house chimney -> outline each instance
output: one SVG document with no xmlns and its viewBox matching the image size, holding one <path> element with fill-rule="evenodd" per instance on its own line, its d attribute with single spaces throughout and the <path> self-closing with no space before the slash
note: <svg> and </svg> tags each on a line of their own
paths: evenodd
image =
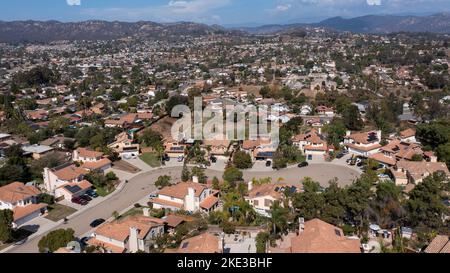
<svg viewBox="0 0 450 273">
<path fill-rule="evenodd" d="M 300 234 L 304 231 L 305 225 L 305 221 L 303 217 L 300 217 L 299 220 L 299 234 Z"/>
<path fill-rule="evenodd" d="M 138 252 L 139 248 L 138 236 L 139 230 L 135 227 L 130 227 L 130 231 L 129 242 L 129 248 L 130 252 L 134 253 Z"/>
<path fill-rule="evenodd" d="M 192 181 L 195 183 L 199 183 L 199 179 L 198 176 L 192 176 Z"/>
<path fill-rule="evenodd" d="M 150 208 L 144 208 L 143 211 L 143 215 L 147 217 L 150 217 Z"/>
<path fill-rule="evenodd" d="M 253 188 L 253 181 L 249 181 L 248 184 L 248 191 L 251 191 Z"/>
</svg>

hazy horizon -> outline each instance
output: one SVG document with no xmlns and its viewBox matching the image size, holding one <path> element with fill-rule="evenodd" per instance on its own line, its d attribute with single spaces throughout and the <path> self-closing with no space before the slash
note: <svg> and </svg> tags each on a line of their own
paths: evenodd
<svg viewBox="0 0 450 273">
<path fill-rule="evenodd" d="M 275 24 L 312 23 L 319 22 L 325 19 L 338 16 L 350 18 L 368 15 L 410 15 L 421 16 L 450 11 L 450 1 L 446 0 L 151 0 L 136 0 L 132 1 L 118 0 L 45 0 L 35 1 L 17 0 L 13 2 L 1 3 L 0 20 L 5 21 L 31 20 L 44 21 L 77 22 L 91 20 L 120 21 L 125 22 L 150 21 L 161 23 L 178 22 L 193 22 L 211 25 L 216 24 L 228 27 L 236 27 L 255 26 Z"/>
</svg>

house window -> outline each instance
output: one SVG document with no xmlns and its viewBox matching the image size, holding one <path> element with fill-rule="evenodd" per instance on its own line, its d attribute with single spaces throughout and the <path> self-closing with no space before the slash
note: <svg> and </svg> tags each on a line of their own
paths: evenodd
<svg viewBox="0 0 450 273">
<path fill-rule="evenodd" d="M 258 206 L 259 205 L 259 201 L 257 200 L 253 200 L 253 205 Z"/>
<path fill-rule="evenodd" d="M 270 207 L 272 204 L 272 200 L 268 199 L 266 199 L 264 200 L 264 204 L 266 207 Z"/>
</svg>

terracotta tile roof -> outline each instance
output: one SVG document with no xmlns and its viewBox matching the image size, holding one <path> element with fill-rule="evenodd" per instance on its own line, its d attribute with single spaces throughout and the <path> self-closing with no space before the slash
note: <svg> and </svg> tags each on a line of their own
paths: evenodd
<svg viewBox="0 0 450 273">
<path fill-rule="evenodd" d="M 368 157 L 382 163 L 387 164 L 392 166 L 396 164 L 396 159 L 392 157 L 384 155 L 383 153 L 377 153 L 370 156 Z"/>
<path fill-rule="evenodd" d="M 201 207 L 208 210 L 218 203 L 219 200 L 220 199 L 215 196 L 211 195 L 207 197 L 200 203 L 200 207 Z"/>
<path fill-rule="evenodd" d="M 439 162 L 428 162 L 424 161 L 420 162 L 401 160 L 397 162 L 397 168 L 405 170 L 416 180 L 424 177 L 424 175 L 428 174 L 432 174 L 438 171 L 442 171 L 448 176 L 450 176 L 450 173 L 445 163 Z"/>
<path fill-rule="evenodd" d="M 360 246 L 360 240 L 350 239 L 344 236 L 342 229 L 318 219 L 315 219 L 305 222 L 305 226 L 303 232 L 302 232 L 291 240 L 292 245 L 291 250 L 292 253 L 361 253 Z"/>
<path fill-rule="evenodd" d="M 40 203 L 38 204 L 31 204 L 23 207 L 17 206 L 13 209 L 13 213 L 14 221 L 16 221 L 29 215 L 37 211 L 47 207 L 48 205 L 44 203 Z"/>
<path fill-rule="evenodd" d="M 350 143 L 346 143 L 345 145 L 350 148 L 352 148 L 358 150 L 365 151 L 369 151 L 377 149 L 383 147 L 379 144 L 375 144 L 368 146 L 363 146 L 357 145 Z"/>
<path fill-rule="evenodd" d="M 253 188 L 248 192 L 247 196 L 248 198 L 252 198 L 264 196 L 271 196 L 276 199 L 280 199 L 283 195 L 283 190 L 287 188 L 295 187 L 297 192 L 298 191 L 299 191 L 298 187 L 293 185 L 287 184 L 277 184 L 267 183 L 269 184 L 265 184 L 253 186 Z"/>
<path fill-rule="evenodd" d="M 270 143 L 272 142 L 268 139 L 263 139 L 259 138 L 255 140 L 245 140 L 243 141 L 242 148 L 248 150 L 254 149 L 259 146 L 266 145 L 272 144 Z"/>
<path fill-rule="evenodd" d="M 106 250 L 113 253 L 123 253 L 125 252 L 125 248 L 117 246 L 113 244 L 105 242 L 95 239 L 97 238 L 92 238 L 87 241 L 88 246 L 89 245 L 98 246 L 105 249 Z"/>
<path fill-rule="evenodd" d="M 183 208 L 183 204 L 177 203 L 178 202 L 173 202 L 165 200 L 158 198 L 152 198 L 154 199 L 150 199 L 150 202 L 158 204 L 164 206 L 168 206 L 177 208 L 181 209 Z"/>
<path fill-rule="evenodd" d="M 183 223 L 184 221 L 185 223 L 185 219 L 176 215 L 175 215 L 172 214 L 167 216 L 163 219 L 167 225 L 168 226 L 172 228 L 174 228 Z"/>
<path fill-rule="evenodd" d="M 427 253 L 450 253 L 450 240 L 449 236 L 441 235 L 437 235 L 427 247 L 424 252 Z"/>
<path fill-rule="evenodd" d="M 129 237 L 130 233 L 130 228 L 135 227 L 139 230 L 138 235 L 138 239 L 144 239 L 151 229 L 158 226 L 164 225 L 153 222 L 150 217 L 140 216 L 136 217 L 129 217 L 123 220 L 110 223 L 106 223 L 97 228 L 94 233 L 109 238 L 117 240 L 123 242 Z"/>
<path fill-rule="evenodd" d="M 82 175 L 84 175 L 88 173 L 88 171 L 82 168 L 78 167 L 77 167 L 74 165 L 70 165 L 66 167 L 52 172 L 61 180 L 72 180 L 77 178 Z"/>
<path fill-rule="evenodd" d="M 345 136 L 346 139 L 352 139 L 356 142 L 364 144 L 369 144 L 373 142 L 369 141 L 369 135 L 372 134 L 377 134 L 377 132 L 375 131 L 371 131 L 369 132 L 361 132 L 352 134 L 348 136 Z"/>
<path fill-rule="evenodd" d="M 213 235 L 208 233 L 202 234 L 182 241 L 179 248 L 175 251 L 178 253 L 222 253 L 222 251 L 219 247 L 219 238 Z"/>
<path fill-rule="evenodd" d="M 94 162 L 86 162 L 80 167 L 91 170 L 95 170 L 100 169 L 112 163 L 108 158 L 102 158 L 101 160 Z"/>
<path fill-rule="evenodd" d="M 85 148 L 80 147 L 75 150 L 77 151 L 79 156 L 81 157 L 90 158 L 96 158 L 104 156 L 102 152 L 95 151 Z"/>
<path fill-rule="evenodd" d="M 184 200 L 185 197 L 188 193 L 188 189 L 190 188 L 194 188 L 196 197 L 199 197 L 204 190 L 208 188 L 206 185 L 198 183 L 190 182 L 182 182 L 162 189 L 157 193 L 160 195 L 164 195 L 173 197 Z"/>
<path fill-rule="evenodd" d="M 0 200 L 4 202 L 11 203 L 13 203 L 30 197 L 38 195 L 41 193 L 36 187 L 32 186 L 27 186 L 20 182 L 14 182 L 7 185 L 0 187 Z"/>
</svg>

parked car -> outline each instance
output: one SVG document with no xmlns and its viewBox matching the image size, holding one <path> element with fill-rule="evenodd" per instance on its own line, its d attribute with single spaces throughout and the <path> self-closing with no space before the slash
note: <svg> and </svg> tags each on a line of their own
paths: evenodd
<svg viewBox="0 0 450 273">
<path fill-rule="evenodd" d="M 313 155 L 308 155 L 307 160 L 310 160 L 311 161 L 313 157 L 311 156 Z"/>
<path fill-rule="evenodd" d="M 93 190 L 89 190 L 85 193 L 90 197 L 93 198 L 97 198 L 98 196 L 97 192 Z"/>
<path fill-rule="evenodd" d="M 83 206 L 88 204 L 89 203 L 85 200 L 79 197 L 73 197 L 71 200 L 72 203 L 78 204 Z"/>
<path fill-rule="evenodd" d="M 164 154 L 162 158 L 163 161 L 170 161 L 170 157 L 166 154 Z"/>
<path fill-rule="evenodd" d="M 215 156 L 211 156 L 210 159 L 210 160 L 212 163 L 216 163 L 217 162 L 217 158 Z"/>
<path fill-rule="evenodd" d="M 338 153 L 336 156 L 337 159 L 339 159 L 343 157 L 344 155 L 344 153 L 340 152 L 342 153 Z"/>
<path fill-rule="evenodd" d="M 80 197 L 80 198 L 88 202 L 92 200 L 92 198 L 86 194 L 85 194 L 81 196 Z"/>
<path fill-rule="evenodd" d="M 271 160 L 267 160 L 266 163 L 266 167 L 271 167 L 272 163 L 272 161 Z"/>
<path fill-rule="evenodd" d="M 309 163 L 305 161 L 306 162 L 302 162 L 299 164 L 298 165 L 299 168 L 307 167 L 309 164 Z"/>
<path fill-rule="evenodd" d="M 197 167 L 201 169 L 207 169 L 206 165 L 204 164 L 199 164 Z"/>
<path fill-rule="evenodd" d="M 178 162 L 183 162 L 184 160 L 184 156 L 179 156 L 177 159 Z"/>
<path fill-rule="evenodd" d="M 99 226 L 100 225 L 105 222 L 105 220 L 101 218 L 100 218 L 98 219 L 97 219 L 93 221 L 90 223 L 90 227 L 94 228 Z"/>
</svg>

